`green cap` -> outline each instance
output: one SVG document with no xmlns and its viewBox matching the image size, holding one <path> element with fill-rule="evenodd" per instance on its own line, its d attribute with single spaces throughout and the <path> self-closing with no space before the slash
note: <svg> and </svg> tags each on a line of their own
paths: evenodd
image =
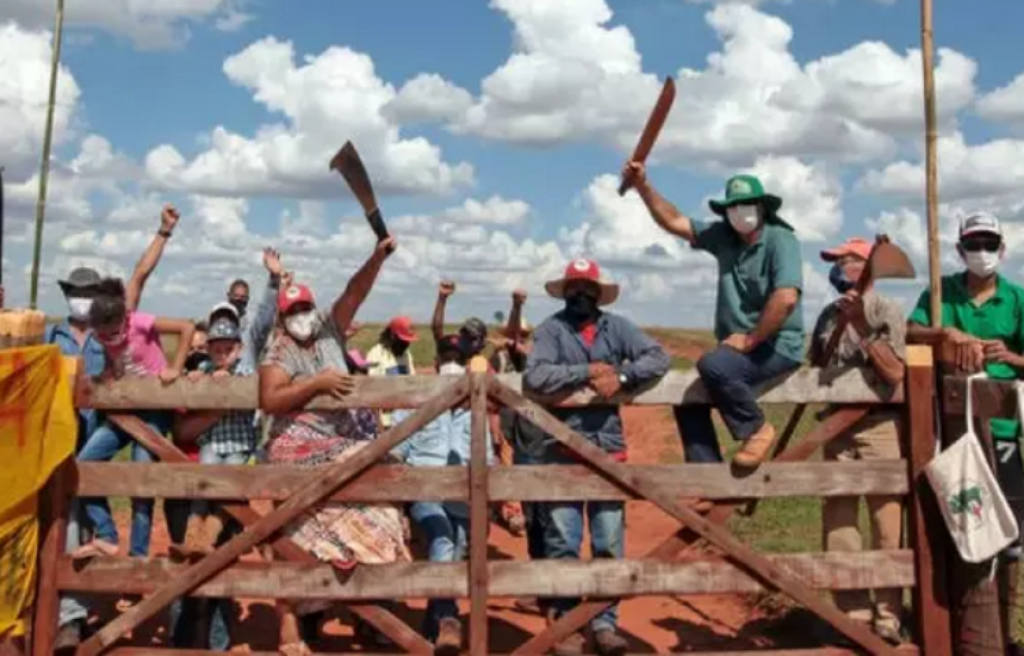
<svg viewBox="0 0 1024 656">
<path fill-rule="evenodd" d="M 719 200 L 711 200 L 709 204 L 711 211 L 723 217 L 727 208 L 734 205 L 758 201 L 763 201 L 769 215 L 774 215 L 782 205 L 782 201 L 779 197 L 765 193 L 762 183 L 756 176 L 744 174 L 731 177 L 727 182 L 725 199 Z"/>
</svg>

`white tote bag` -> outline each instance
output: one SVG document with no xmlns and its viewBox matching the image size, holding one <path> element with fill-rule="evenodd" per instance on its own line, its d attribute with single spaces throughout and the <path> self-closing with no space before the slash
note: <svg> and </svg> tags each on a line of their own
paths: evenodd
<svg viewBox="0 0 1024 656">
<path fill-rule="evenodd" d="M 1019 530 L 1016 520 L 989 466 L 980 442 L 974 431 L 972 388 L 973 379 L 985 378 L 985 373 L 968 377 L 966 387 L 966 433 L 951 446 L 936 456 L 926 467 L 926 475 L 937 496 L 946 525 L 963 560 L 973 563 L 979 563 L 994 557 L 1018 538 Z"/>
</svg>

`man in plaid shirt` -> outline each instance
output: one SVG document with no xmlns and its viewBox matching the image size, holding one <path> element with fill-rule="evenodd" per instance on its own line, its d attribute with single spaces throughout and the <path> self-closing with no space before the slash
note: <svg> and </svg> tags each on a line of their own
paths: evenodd
<svg viewBox="0 0 1024 656">
<path fill-rule="evenodd" d="M 231 411 L 208 411 L 188 413 L 178 417 L 175 424 L 175 438 L 183 442 L 195 442 L 199 445 L 200 463 L 222 465 L 245 465 L 257 447 L 258 432 L 254 423 L 254 410 Z M 199 371 L 190 374 L 190 378 L 197 379 L 207 374 L 217 378 L 254 375 L 252 368 L 241 356 L 243 348 L 240 327 L 237 321 L 224 317 L 217 317 L 211 321 L 208 333 L 207 347 L 210 358 Z M 197 500 L 192 503 L 183 545 L 174 545 L 174 550 L 186 558 L 210 552 L 224 528 L 223 518 L 204 500 Z"/>
</svg>

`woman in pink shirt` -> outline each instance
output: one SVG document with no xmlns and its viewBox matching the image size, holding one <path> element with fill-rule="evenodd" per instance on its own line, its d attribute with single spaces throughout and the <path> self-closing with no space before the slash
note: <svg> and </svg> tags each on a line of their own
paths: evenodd
<svg viewBox="0 0 1024 656">
<path fill-rule="evenodd" d="M 106 368 L 100 378 L 101 382 L 129 377 L 158 377 L 167 384 L 179 378 L 188 354 L 188 348 L 179 348 L 174 363 L 169 367 L 163 351 L 160 338 L 161 333 L 178 335 L 178 344 L 190 344 L 194 326 L 190 321 L 161 318 L 129 308 L 123 283 L 117 279 L 106 279 L 101 283 L 98 297 L 94 300 L 90 313 L 90 322 L 95 335 L 104 348 L 106 359 Z M 99 427 L 90 437 L 79 455 L 79 461 L 109 461 L 130 443 L 133 462 L 152 462 L 152 455 L 126 433 L 108 421 L 101 421 Z M 118 551 L 118 534 L 106 498 L 84 499 L 85 510 L 94 526 L 95 538 L 72 555 L 77 558 L 99 555 L 116 555 Z M 132 525 L 129 556 L 144 557 L 148 555 L 153 505 L 153 499 L 132 499 Z M 168 412 L 144 411 L 136 414 L 160 435 L 168 433 L 172 422 Z"/>
</svg>

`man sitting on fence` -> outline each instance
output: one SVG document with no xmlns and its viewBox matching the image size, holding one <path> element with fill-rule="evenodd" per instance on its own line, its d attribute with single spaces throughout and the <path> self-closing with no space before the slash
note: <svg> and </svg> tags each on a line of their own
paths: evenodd
<svg viewBox="0 0 1024 656">
<path fill-rule="evenodd" d="M 697 367 L 703 383 L 733 437 L 744 444 L 734 457 L 735 464 L 754 468 L 769 456 L 778 434 L 757 403 L 754 386 L 798 368 L 803 358 L 804 338 L 801 301 L 802 267 L 799 243 L 792 227 L 777 214 L 783 200 L 765 192 L 759 179 L 750 175 L 736 175 L 727 182 L 725 199 L 710 201 L 710 209 L 725 220 L 699 224 L 681 213 L 648 183 L 643 163 L 629 161 L 622 176 L 632 182 L 658 225 L 667 231 L 688 241 L 694 249 L 706 251 L 716 258 L 719 270 L 715 333 L 721 344 L 698 361 Z M 676 418 L 689 462 L 721 462 L 722 458 L 708 405 L 676 406 Z"/>
<path fill-rule="evenodd" d="M 810 360 L 822 366 L 845 367 L 871 367 L 889 392 L 897 390 L 904 379 L 905 338 L 906 328 L 901 307 L 898 303 L 879 294 L 870 285 L 861 296 L 854 288 L 862 274 L 872 249 L 871 242 L 853 237 L 838 247 L 821 252 L 822 259 L 833 264 L 829 281 L 842 296 L 823 310 L 813 332 Z M 844 461 L 880 459 L 897 460 L 901 457 L 899 437 L 899 411 L 880 406 L 843 434 L 829 442 L 824 449 L 825 460 Z M 874 631 L 884 639 L 895 644 L 901 642 L 900 627 L 901 589 L 876 590 L 874 607 L 867 590 L 834 592 L 835 604 L 856 621 L 872 624 Z M 858 520 L 860 500 L 856 497 L 830 497 L 823 501 L 823 545 L 826 551 L 862 551 L 863 543 Z M 870 513 L 873 550 L 894 550 L 900 547 L 902 510 L 899 496 L 869 496 L 866 500 Z M 823 355 L 841 316 L 848 324 L 830 362 L 822 362 Z M 821 414 L 826 415 L 834 409 L 828 408 Z"/>
<path fill-rule="evenodd" d="M 604 398 L 611 398 L 622 390 L 629 391 L 661 377 L 669 370 L 670 360 L 660 345 L 623 317 L 603 312 L 600 308 L 615 302 L 619 294 L 619 286 L 602 280 L 597 262 L 578 258 L 570 264 L 561 279 L 547 283 L 546 290 L 552 297 L 563 300 L 566 307 L 542 323 L 535 332 L 533 349 L 525 369 L 524 388 L 540 395 L 551 395 L 591 388 Z M 624 550 L 624 506 L 622 502 L 548 503 L 546 513 L 545 554 L 548 559 L 579 559 L 583 533 L 583 513 L 585 508 L 590 526 L 592 555 L 596 558 L 622 558 Z M 625 461 L 626 452 L 619 409 L 614 406 L 567 409 L 553 408 L 552 412 L 573 429 L 620 461 Z M 617 606 L 611 606 L 591 622 L 598 654 L 623 654 L 628 643 L 617 633 Z M 564 448 L 552 447 L 541 457 L 544 464 L 571 464 L 575 459 Z M 583 648 L 583 637 L 577 633 L 556 646 L 555 654 L 580 654 Z M 579 603 L 573 599 L 556 599 L 551 601 L 552 619 L 557 619 Z"/>
<path fill-rule="evenodd" d="M 941 340 L 955 356 L 955 364 L 962 373 L 984 372 L 994 380 L 1018 380 L 1024 366 L 1024 289 L 996 272 L 1006 250 L 1000 222 L 996 217 L 984 212 L 969 215 L 961 222 L 957 251 L 967 270 L 942 278 Z M 989 424 L 997 455 L 995 473 L 1005 496 L 1012 508 L 1019 524 L 1024 526 L 1024 462 L 1020 449 L 1020 423 L 1017 419 L 993 418 Z M 929 336 L 931 292 L 925 289 L 909 319 L 908 336 L 921 339 Z M 1007 598 L 1013 602 L 1003 604 L 1004 611 L 1016 604 L 1021 552 L 1020 545 L 1015 545 L 1006 554 L 1011 562 Z"/>
</svg>

